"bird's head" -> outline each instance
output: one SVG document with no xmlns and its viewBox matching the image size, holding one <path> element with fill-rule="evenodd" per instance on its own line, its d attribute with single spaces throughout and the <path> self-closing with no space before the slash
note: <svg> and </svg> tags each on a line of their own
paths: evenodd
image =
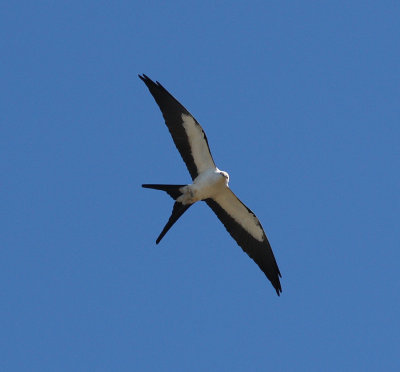
<svg viewBox="0 0 400 372">
<path fill-rule="evenodd" d="M 228 185 L 229 181 L 229 175 L 228 173 L 224 171 L 220 171 L 220 175 L 223 177 L 224 177 L 226 185 Z"/>
</svg>

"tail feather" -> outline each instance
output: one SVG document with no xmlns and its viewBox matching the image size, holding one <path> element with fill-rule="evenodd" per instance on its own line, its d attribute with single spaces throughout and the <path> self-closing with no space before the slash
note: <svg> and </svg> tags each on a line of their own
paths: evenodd
<svg viewBox="0 0 400 372">
<path fill-rule="evenodd" d="M 171 215 L 168 221 L 159 236 L 156 241 L 157 245 L 165 235 L 174 224 L 183 214 L 192 204 L 184 205 L 182 203 L 176 202 L 175 201 Z"/>
<path fill-rule="evenodd" d="M 192 204 L 185 205 L 179 202 L 175 202 L 173 208 L 171 215 L 169 219 L 156 241 L 157 245 L 165 235 L 174 224 Z M 142 184 L 142 187 L 152 189 L 161 190 L 166 192 L 175 200 L 182 195 L 182 192 L 178 190 L 187 185 L 176 185 L 154 184 Z"/>
<path fill-rule="evenodd" d="M 175 200 L 180 196 L 183 194 L 178 190 L 181 188 L 187 185 L 176 185 L 156 184 L 142 184 L 142 188 L 147 188 L 165 191 L 166 192 Z"/>
</svg>

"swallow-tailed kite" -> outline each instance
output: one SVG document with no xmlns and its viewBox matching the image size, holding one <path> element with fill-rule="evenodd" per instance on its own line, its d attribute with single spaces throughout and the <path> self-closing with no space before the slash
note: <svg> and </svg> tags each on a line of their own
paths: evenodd
<svg viewBox="0 0 400 372">
<path fill-rule="evenodd" d="M 282 290 L 279 278 L 281 275 L 269 242 L 259 221 L 253 212 L 237 198 L 228 186 L 229 176 L 226 172 L 219 170 L 216 166 L 210 151 L 206 135 L 198 122 L 159 82 L 154 83 L 150 78 L 143 74 L 140 78 L 146 85 L 159 107 L 172 138 L 186 165 L 193 181 L 193 184 L 183 185 L 143 184 L 142 187 L 166 191 L 175 201 L 170 218 L 156 241 L 157 245 L 167 232 L 186 210 L 197 201 L 205 201 L 221 221 L 226 229 L 237 243 L 255 262 L 271 282 L 279 296 Z"/>
</svg>

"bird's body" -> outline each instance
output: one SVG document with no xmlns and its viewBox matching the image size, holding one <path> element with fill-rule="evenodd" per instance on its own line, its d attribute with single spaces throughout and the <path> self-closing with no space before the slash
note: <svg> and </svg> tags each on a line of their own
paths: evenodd
<svg viewBox="0 0 400 372">
<path fill-rule="evenodd" d="M 214 212 L 237 243 L 257 264 L 271 282 L 279 296 L 282 290 L 279 278 L 281 275 L 271 248 L 260 222 L 252 211 L 239 200 L 229 187 L 229 174 L 218 169 L 215 164 L 211 154 L 206 136 L 201 126 L 189 112 L 159 83 L 155 83 L 145 75 L 139 77 L 144 82 L 159 106 L 175 144 L 187 166 L 192 178 L 192 184 L 181 185 L 144 184 L 143 187 L 161 190 L 167 192 L 175 201 L 171 216 L 156 241 L 157 245 L 171 227 L 190 206 L 199 201 L 205 201 Z"/>
<path fill-rule="evenodd" d="M 224 191 L 224 189 L 228 187 L 229 177 L 227 173 L 219 170 L 218 168 L 209 168 L 201 173 L 194 179 L 193 183 L 185 186 L 181 189 L 182 195 L 175 200 L 185 205 L 190 204 L 210 198 L 216 197 L 216 196 Z"/>
</svg>

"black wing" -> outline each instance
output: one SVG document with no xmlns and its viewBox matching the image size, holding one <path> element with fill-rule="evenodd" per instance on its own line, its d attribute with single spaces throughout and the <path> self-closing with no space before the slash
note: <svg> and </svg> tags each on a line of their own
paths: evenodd
<svg viewBox="0 0 400 372">
<path fill-rule="evenodd" d="M 259 221 L 252 211 L 241 202 L 229 188 L 225 192 L 213 199 L 207 199 L 206 202 L 223 224 L 228 232 L 242 249 L 250 256 L 269 279 L 279 296 L 282 290 L 279 278 L 281 274 L 268 240 Z"/>
<path fill-rule="evenodd" d="M 207 138 L 201 126 L 191 114 L 158 82 L 154 83 L 150 78 L 143 74 L 138 77 L 145 83 L 160 109 L 173 140 L 185 163 L 193 180 L 201 173 L 207 169 L 215 166 L 208 144 Z"/>
</svg>

